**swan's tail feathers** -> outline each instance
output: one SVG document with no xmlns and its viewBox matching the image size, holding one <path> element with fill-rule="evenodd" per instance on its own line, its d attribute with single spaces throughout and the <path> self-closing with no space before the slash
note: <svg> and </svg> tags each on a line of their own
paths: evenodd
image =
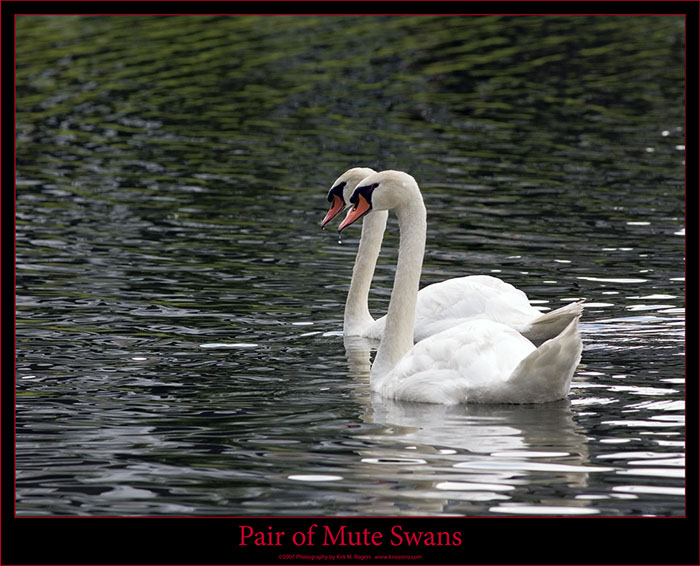
<svg viewBox="0 0 700 566">
<path fill-rule="evenodd" d="M 580 361 L 583 346 L 578 327 L 579 316 L 576 316 L 558 336 L 546 341 L 521 361 L 508 379 L 510 389 L 516 393 L 512 402 L 527 403 L 539 403 L 558 400 L 566 397 L 569 391 L 571 380 Z"/>
<path fill-rule="evenodd" d="M 559 335 L 574 319 L 578 319 L 583 310 L 583 300 L 569 304 L 545 314 L 537 318 L 524 330 L 521 333 L 532 342 L 535 346 L 539 346 L 546 341 Z"/>
</svg>

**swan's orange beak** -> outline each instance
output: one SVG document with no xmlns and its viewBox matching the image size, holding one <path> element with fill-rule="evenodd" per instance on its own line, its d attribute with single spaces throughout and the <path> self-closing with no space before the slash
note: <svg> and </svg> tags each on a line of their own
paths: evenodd
<svg viewBox="0 0 700 566">
<path fill-rule="evenodd" d="M 371 210 L 371 205 L 361 193 L 358 197 L 358 201 L 356 205 L 350 209 L 346 217 L 338 227 L 339 232 L 359 219 Z"/>
<path fill-rule="evenodd" d="M 328 212 L 322 222 L 320 227 L 324 228 L 326 224 L 330 222 L 342 209 L 344 205 L 344 201 L 337 195 L 333 195 L 333 200 L 330 208 Z"/>
</svg>

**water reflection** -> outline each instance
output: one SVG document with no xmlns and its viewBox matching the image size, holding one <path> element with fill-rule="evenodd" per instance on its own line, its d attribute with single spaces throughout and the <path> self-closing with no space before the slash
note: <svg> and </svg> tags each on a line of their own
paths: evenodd
<svg viewBox="0 0 700 566">
<path fill-rule="evenodd" d="M 373 396 L 368 418 L 372 423 L 384 425 L 383 434 L 370 437 L 377 446 L 361 453 L 363 462 L 368 462 L 369 455 L 376 464 L 405 462 L 404 469 L 411 470 L 410 483 L 417 484 L 415 493 L 403 486 L 399 497 L 420 500 L 430 490 L 439 490 L 430 497 L 445 490 L 450 490 L 450 499 L 455 497 L 454 491 L 466 490 L 468 494 L 460 493 L 459 500 L 486 500 L 485 491 L 499 494 L 488 499 L 511 500 L 515 494 L 503 493 L 519 486 L 533 486 L 542 482 L 561 484 L 573 488 L 585 487 L 590 473 L 611 470 L 608 468 L 582 465 L 588 461 L 587 438 L 574 423 L 568 401 L 560 402 L 537 408 L 529 406 L 483 406 L 473 405 L 441 406 L 399 403 Z M 413 464 L 416 457 L 423 457 L 430 471 L 423 472 Z M 380 448 L 398 443 L 405 446 L 403 450 Z M 384 479 L 390 484 L 393 475 L 390 471 Z M 382 477 L 382 471 L 372 470 L 374 477 Z M 515 497 L 524 497 L 521 490 Z"/>
<path fill-rule="evenodd" d="M 586 499 L 573 499 L 567 509 L 560 505 L 549 508 L 545 503 L 511 506 L 516 486 L 533 486 L 544 482 L 585 490 L 590 473 L 611 472 L 614 468 L 589 464 L 588 440 L 583 430 L 575 424 L 569 400 L 541 405 L 441 405 L 400 402 L 371 394 L 363 421 L 382 426 L 380 432 L 357 436 L 371 442 L 371 447 L 358 452 L 360 472 L 379 480 L 378 500 L 389 500 L 390 494 L 399 501 L 376 512 L 393 514 L 400 508 L 403 512 L 446 514 L 458 512 L 456 502 L 507 501 L 509 506 L 490 508 L 493 513 L 570 514 L 588 504 Z M 344 341 L 350 374 L 357 382 L 359 391 L 367 396 L 372 342 L 360 338 L 346 337 Z M 396 483 L 396 469 L 405 477 L 399 487 Z M 431 502 L 426 509 L 423 504 L 426 499 Z M 599 511 L 583 509 L 583 514 Z M 516 498 L 522 497 L 522 492 L 517 492 Z M 366 470 L 363 464 L 371 464 Z"/>
</svg>

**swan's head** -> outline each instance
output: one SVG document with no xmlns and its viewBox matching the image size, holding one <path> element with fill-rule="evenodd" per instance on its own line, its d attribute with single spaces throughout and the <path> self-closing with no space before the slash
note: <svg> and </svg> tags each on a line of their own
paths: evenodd
<svg viewBox="0 0 700 566">
<path fill-rule="evenodd" d="M 327 199 L 331 204 L 329 210 L 321 224 L 322 229 L 327 224 L 342 210 L 348 205 L 350 197 L 357 186 L 363 179 L 376 173 L 373 169 L 360 167 L 350 169 L 341 175 L 333 184 L 331 189 L 329 190 Z"/>
<path fill-rule="evenodd" d="M 353 206 L 350 210 L 338 229 L 340 231 L 372 211 L 390 210 L 409 202 L 416 198 L 416 194 L 421 198 L 418 186 L 414 178 L 409 174 L 399 171 L 387 170 L 369 176 L 363 179 L 353 192 L 349 199 L 349 203 Z"/>
</svg>

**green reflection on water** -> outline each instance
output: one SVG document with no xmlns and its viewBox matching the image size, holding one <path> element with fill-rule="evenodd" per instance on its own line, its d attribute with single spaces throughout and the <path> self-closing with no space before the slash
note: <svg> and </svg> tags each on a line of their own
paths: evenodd
<svg viewBox="0 0 700 566">
<path fill-rule="evenodd" d="M 254 164 L 249 180 L 262 177 L 279 181 L 292 166 L 299 173 L 319 151 L 329 163 L 312 163 L 332 177 L 340 164 L 362 160 L 400 167 L 430 159 L 429 147 L 446 147 L 445 137 L 465 136 L 464 152 L 478 159 L 486 151 L 494 158 L 500 145 L 533 150 L 516 137 L 535 131 L 545 144 L 575 151 L 584 134 L 588 144 L 638 135 L 642 123 L 654 128 L 682 123 L 683 69 L 683 21 L 682 17 L 636 16 L 612 17 L 557 16 L 545 17 L 343 16 L 167 16 L 19 17 L 17 67 L 19 140 L 19 165 L 49 161 L 53 143 L 62 140 L 80 162 L 108 149 L 114 157 L 147 159 L 157 152 L 159 162 L 179 172 L 183 163 L 200 163 L 210 175 L 244 174 L 239 166 Z M 490 139 L 487 151 L 477 138 L 486 133 Z"/>
</svg>

